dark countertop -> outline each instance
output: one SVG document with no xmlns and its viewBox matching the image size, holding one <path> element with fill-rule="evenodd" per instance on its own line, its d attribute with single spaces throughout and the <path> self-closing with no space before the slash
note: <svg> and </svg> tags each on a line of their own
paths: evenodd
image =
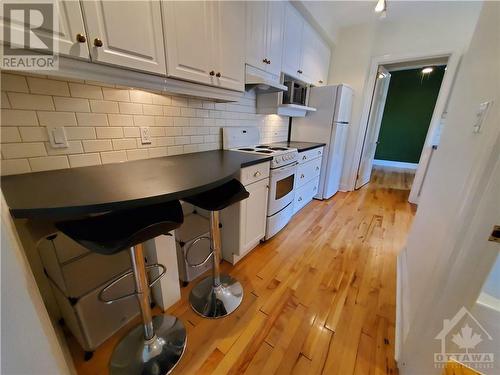
<svg viewBox="0 0 500 375">
<path fill-rule="evenodd" d="M 103 165 L 6 176 L 1 178 L 1 187 L 12 216 L 16 218 L 60 218 L 104 212 L 116 209 L 130 208 L 184 198 L 216 187 L 238 176 L 241 168 L 271 160 L 271 156 L 263 156 L 247 153 L 221 150 L 187 154 Z"/>
<path fill-rule="evenodd" d="M 325 146 L 327 144 L 323 143 L 303 142 L 299 142 L 291 141 L 289 142 L 280 142 L 272 143 L 273 146 L 279 146 L 286 147 L 297 148 L 299 152 L 303 152 L 309 150 Z"/>
</svg>

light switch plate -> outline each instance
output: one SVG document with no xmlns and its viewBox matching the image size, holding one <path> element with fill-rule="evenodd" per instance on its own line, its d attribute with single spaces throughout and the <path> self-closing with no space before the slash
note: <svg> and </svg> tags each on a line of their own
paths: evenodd
<svg viewBox="0 0 500 375">
<path fill-rule="evenodd" d="M 487 101 L 489 102 L 484 102 L 479 105 L 479 109 L 476 113 L 476 118 L 473 127 L 473 133 L 479 133 L 481 130 L 482 125 L 488 111 L 488 110 L 492 103 L 492 101 Z"/>
<path fill-rule="evenodd" d="M 140 129 L 141 139 L 141 143 L 144 144 L 151 144 L 152 142 L 151 136 L 150 129 L 149 127 L 141 127 Z"/>
<path fill-rule="evenodd" d="M 47 129 L 49 141 L 52 148 L 66 148 L 68 147 L 68 143 L 67 138 L 64 127 L 48 127 Z"/>
</svg>

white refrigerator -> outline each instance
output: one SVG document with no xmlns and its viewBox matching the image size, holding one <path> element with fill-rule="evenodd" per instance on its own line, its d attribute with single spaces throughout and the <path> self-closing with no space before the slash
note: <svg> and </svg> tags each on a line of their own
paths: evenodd
<svg viewBox="0 0 500 375">
<path fill-rule="evenodd" d="M 327 199 L 333 196 L 339 189 L 348 132 L 351 119 L 351 115 L 353 92 L 352 88 L 344 84 L 332 86 L 314 87 L 310 89 L 309 98 L 309 106 L 316 108 L 316 112 L 309 112 L 304 118 L 294 118 L 292 122 L 290 141 L 317 142 L 326 143 L 323 159 L 318 192 L 315 199 Z"/>
</svg>

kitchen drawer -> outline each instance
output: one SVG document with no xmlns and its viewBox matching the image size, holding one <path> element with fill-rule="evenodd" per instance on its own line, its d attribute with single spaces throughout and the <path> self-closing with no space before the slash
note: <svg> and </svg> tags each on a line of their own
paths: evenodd
<svg viewBox="0 0 500 375">
<path fill-rule="evenodd" d="M 313 199 L 317 192 L 319 183 L 319 176 L 318 176 L 307 183 L 303 186 L 297 189 L 295 193 L 294 208 L 294 214 L 297 212 Z"/>
<path fill-rule="evenodd" d="M 245 186 L 269 177 L 270 169 L 270 161 L 262 163 L 247 167 L 241 169 L 240 176 L 240 182 Z"/>
<path fill-rule="evenodd" d="M 324 149 L 323 147 L 318 147 L 320 148 L 316 148 L 302 152 L 299 153 L 299 164 L 305 163 L 316 158 L 322 157 Z"/>
<path fill-rule="evenodd" d="M 315 177 L 319 176 L 321 168 L 322 158 L 317 158 L 307 162 L 299 165 L 297 169 L 296 180 L 296 184 L 295 188 L 299 188 L 301 187 Z"/>
</svg>

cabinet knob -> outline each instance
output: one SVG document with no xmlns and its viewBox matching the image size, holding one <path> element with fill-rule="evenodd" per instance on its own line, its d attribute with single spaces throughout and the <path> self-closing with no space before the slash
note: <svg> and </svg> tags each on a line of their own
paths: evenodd
<svg viewBox="0 0 500 375">
<path fill-rule="evenodd" d="M 259 177 L 261 175 L 260 171 L 256 171 L 254 174 L 254 177 Z"/>
<path fill-rule="evenodd" d="M 94 41 L 94 46 L 97 47 L 102 47 L 103 45 L 102 39 L 101 41 L 99 38 L 95 38 Z"/>
<path fill-rule="evenodd" d="M 265 62 L 267 65 L 268 61 L 267 58 L 265 58 L 262 60 L 264 64 Z"/>
<path fill-rule="evenodd" d="M 302 197 L 299 197 L 298 200 L 299 202 L 302 201 Z"/>
<path fill-rule="evenodd" d="M 267 62 L 267 64 L 271 64 L 271 60 L 268 59 Z"/>
<path fill-rule="evenodd" d="M 301 70 L 297 70 L 297 73 L 301 74 L 304 72 Z"/>
<path fill-rule="evenodd" d="M 209 72 L 210 77 L 211 76 L 214 76 L 215 74 L 215 73 L 213 70 Z"/>
<path fill-rule="evenodd" d="M 221 77 L 221 73 L 219 72 L 217 72 L 216 74 L 216 78 L 217 76 L 218 78 Z"/>
<path fill-rule="evenodd" d="M 85 43 L 86 42 L 86 38 L 83 34 L 79 33 L 76 36 L 76 38 L 77 42 L 81 43 Z"/>
<path fill-rule="evenodd" d="M 321 80 L 317 81 L 321 84 L 323 83 L 323 80 Z"/>
<path fill-rule="evenodd" d="M 305 177 L 304 174 L 301 174 L 300 179 L 301 177 L 301 179 Z"/>
</svg>

